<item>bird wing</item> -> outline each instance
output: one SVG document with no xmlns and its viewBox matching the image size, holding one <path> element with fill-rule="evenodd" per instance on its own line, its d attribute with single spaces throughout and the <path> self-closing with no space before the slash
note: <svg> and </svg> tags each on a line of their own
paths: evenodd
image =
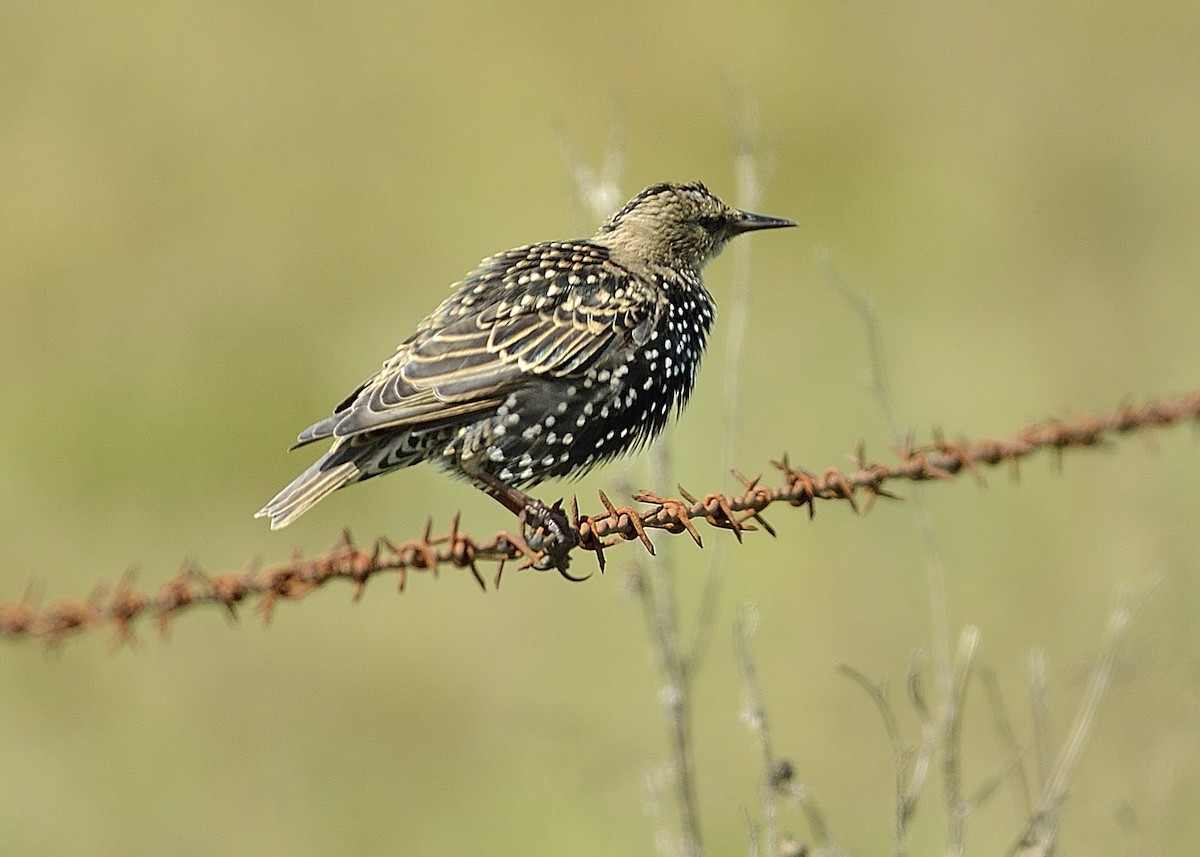
<svg viewBox="0 0 1200 857">
<path fill-rule="evenodd" d="M 300 445 L 328 436 L 343 437 L 400 426 L 427 427 L 457 422 L 497 406 L 530 376 L 577 377 L 623 346 L 646 343 L 663 308 L 660 292 L 608 260 L 605 249 L 588 243 L 533 245 L 488 259 L 418 329 L 379 370 L 340 405 L 330 417 L 305 430 L 299 438 Z"/>
</svg>

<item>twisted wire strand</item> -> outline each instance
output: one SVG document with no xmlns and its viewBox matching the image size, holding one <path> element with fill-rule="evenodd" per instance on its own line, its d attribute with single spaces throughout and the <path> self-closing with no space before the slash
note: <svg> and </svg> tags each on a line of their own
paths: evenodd
<svg viewBox="0 0 1200 857">
<path fill-rule="evenodd" d="M 773 505 L 807 507 L 811 518 L 819 501 L 844 501 L 863 514 L 880 498 L 897 498 L 889 484 L 906 481 L 951 480 L 965 471 L 982 480 L 982 468 L 1008 464 L 1016 475 L 1021 460 L 1043 449 L 1060 458 L 1068 450 L 1100 445 L 1122 435 L 1200 419 L 1200 390 L 1182 396 L 1120 406 L 1109 412 L 1088 417 L 1034 423 L 1006 438 L 983 437 L 973 442 L 951 441 L 936 432 L 930 444 L 905 443 L 892 464 L 868 460 L 861 443 L 849 471 L 830 467 L 818 474 L 791 464 L 786 455 L 771 464 L 779 478 L 773 485 L 734 471 L 744 490 L 734 494 L 714 492 L 698 498 L 679 486 L 679 497 L 665 497 L 644 489 L 631 498 L 647 508 L 614 505 L 602 491 L 599 496 L 603 511 L 581 515 L 573 498 L 570 511 L 580 544 L 573 550 L 593 552 L 603 571 L 606 551 L 628 541 L 639 541 L 650 554 L 655 553 L 648 530 L 689 535 L 698 546 L 704 546 L 697 523 L 732 531 L 740 543 L 744 534 L 761 530 L 776 534 L 762 513 Z M 19 601 L 0 603 L 0 638 L 41 640 L 53 645 L 81 631 L 112 628 L 116 644 L 135 643 L 134 622 L 149 615 L 164 636 L 176 615 L 201 604 L 219 605 L 234 616 L 242 603 L 255 599 L 255 608 L 267 622 L 280 599 L 299 600 L 336 579 L 350 581 L 356 601 L 372 576 L 395 571 L 402 591 L 412 571 L 437 572 L 445 566 L 468 570 L 484 591 L 490 588 L 479 567 L 484 563 L 497 565 L 490 586 L 497 587 L 506 564 L 517 561 L 521 568 L 551 568 L 540 546 L 542 532 L 502 531 L 482 541 L 461 530 L 457 514 L 446 532 L 434 533 L 431 520 L 421 537 L 396 543 L 384 536 L 367 545 L 355 542 L 347 530 L 333 547 L 323 552 L 266 565 L 252 563 L 239 570 L 206 572 L 190 560 L 156 590 L 138 590 L 128 574 L 114 585 L 100 585 L 86 598 L 62 598 L 46 608 L 38 607 L 32 585 Z"/>
</svg>

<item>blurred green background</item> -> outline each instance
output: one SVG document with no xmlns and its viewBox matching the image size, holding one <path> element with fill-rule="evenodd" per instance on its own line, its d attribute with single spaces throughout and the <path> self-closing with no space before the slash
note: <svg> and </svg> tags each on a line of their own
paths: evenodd
<svg viewBox="0 0 1200 857">
<path fill-rule="evenodd" d="M 802 227 L 753 239 L 753 302 L 745 351 L 741 469 L 754 474 L 784 450 L 810 470 L 842 465 L 859 440 L 884 457 L 890 438 L 864 381 L 867 360 L 861 324 L 816 268 L 814 249 L 828 245 L 843 276 L 875 301 L 901 419 L 920 435 L 1006 435 L 1033 419 L 1090 412 L 1200 385 L 1200 10 L 1191 2 L 1001 4 L 744 2 L 209 4 L 160 2 L 5 4 L 0 10 L 0 569 L 0 600 L 18 599 L 33 580 L 45 605 L 136 569 L 138 583 L 154 587 L 189 557 L 212 570 L 329 546 L 342 529 L 407 538 L 459 511 L 479 536 L 511 524 L 496 504 L 424 467 L 341 492 L 280 534 L 250 515 L 312 458 L 286 446 L 361 380 L 480 257 L 524 242 L 586 234 L 561 140 L 597 162 L 619 126 L 625 194 L 656 181 L 702 179 L 718 194 L 734 197 L 734 140 L 746 100 L 756 102 L 764 146 L 776 162 L 759 208 Z M 0 842 L 4 854 L 651 854 L 670 819 L 658 677 L 623 549 L 587 584 L 510 571 L 499 592 L 483 595 L 465 572 L 415 577 L 402 597 L 382 578 L 353 606 L 345 586 L 281 607 L 266 631 L 249 610 L 233 625 L 212 609 L 182 616 L 164 643 L 145 624 L 141 648 L 113 652 L 105 634 L 90 633 L 49 654 L 32 641 L 0 645 Z M 1200 797 L 1200 445 L 1183 428 L 1024 466 L 1019 485 L 1002 472 L 926 490 L 947 569 L 952 623 L 981 628 L 981 660 L 996 672 L 1023 741 L 1029 733 L 1023 662 L 1033 648 L 1047 652 L 1053 738 L 1068 728 L 1117 585 L 1166 575 L 1136 622 L 1070 797 L 1062 852 L 1194 854 Z M 879 718 L 862 692 L 831 668 L 841 660 L 890 683 L 906 730 L 916 730 L 901 691 L 911 652 L 930 645 L 925 567 L 909 507 L 884 502 L 864 519 L 839 506 L 769 515 L 781 535 L 726 549 L 710 650 L 695 685 L 699 801 L 710 853 L 746 853 L 745 812 L 757 813 L 757 756 L 741 710 L 729 628 L 739 604 L 758 604 L 757 654 L 778 753 L 791 757 L 841 845 L 858 854 L 886 853 L 892 840 L 891 760 Z M 673 434 L 675 478 L 696 493 L 734 487 L 721 465 L 725 312 L 691 409 Z M 966 705 L 967 788 L 981 785 L 1004 765 L 984 696 L 976 688 Z M 1024 816 L 1018 793 L 1006 784 L 971 821 L 972 853 L 1000 853 Z M 707 557 L 677 538 L 672 544 L 689 629 Z M 944 825 L 936 776 L 916 822 L 915 853 L 938 851 Z M 727 256 L 709 268 L 708 285 L 727 310 L 734 265 Z M 543 486 L 545 498 L 614 486 L 612 467 L 578 484 Z M 807 837 L 801 816 L 790 811 L 783 826 Z"/>
</svg>

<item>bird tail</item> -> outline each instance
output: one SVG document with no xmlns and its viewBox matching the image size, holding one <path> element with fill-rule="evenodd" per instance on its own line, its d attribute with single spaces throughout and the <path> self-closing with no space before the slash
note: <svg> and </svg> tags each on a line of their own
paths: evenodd
<svg viewBox="0 0 1200 857">
<path fill-rule="evenodd" d="M 344 486 L 358 480 L 360 473 L 359 464 L 353 460 L 331 461 L 331 454 L 326 454 L 296 478 L 256 513 L 255 517 L 269 517 L 271 530 L 276 530 L 286 526 L 327 495 Z"/>
</svg>

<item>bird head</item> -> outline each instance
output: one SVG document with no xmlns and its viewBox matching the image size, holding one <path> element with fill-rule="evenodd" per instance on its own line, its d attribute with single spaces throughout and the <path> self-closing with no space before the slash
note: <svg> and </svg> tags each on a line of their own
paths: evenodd
<svg viewBox="0 0 1200 857">
<path fill-rule="evenodd" d="M 659 266 L 698 271 L 720 252 L 732 237 L 748 231 L 796 226 L 793 221 L 743 211 L 726 204 L 698 182 L 683 184 L 658 184 L 645 189 L 609 218 L 595 236 L 594 241 L 607 246 L 617 261 L 630 267 Z"/>
</svg>

